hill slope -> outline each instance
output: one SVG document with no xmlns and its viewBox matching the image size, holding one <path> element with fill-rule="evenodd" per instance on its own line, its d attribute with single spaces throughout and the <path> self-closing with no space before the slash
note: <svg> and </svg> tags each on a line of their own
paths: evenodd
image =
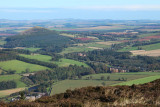
<svg viewBox="0 0 160 107">
<path fill-rule="evenodd" d="M 71 39 L 69 37 L 61 36 L 60 36 L 58 32 L 39 27 L 36 27 L 29 29 L 25 31 L 20 34 L 15 36 L 9 37 L 6 39 L 7 43 L 3 46 L 8 48 L 19 47 L 29 47 L 46 48 L 50 48 L 54 49 L 56 47 L 57 51 L 60 48 L 65 47 L 65 45 L 67 45 L 71 43 Z"/>
<path fill-rule="evenodd" d="M 44 97 L 34 102 L 23 102 L 25 101 L 13 102 L 8 105 L 10 106 L 19 107 L 26 106 L 26 107 L 30 106 L 35 107 L 39 106 L 41 107 L 48 106 L 46 107 L 51 106 L 58 107 L 56 106 L 71 107 L 95 107 L 114 106 L 139 106 L 146 106 L 144 105 L 153 106 L 160 106 L 160 79 L 152 82 L 141 85 L 124 86 L 106 87 L 86 87 L 79 89 L 73 90 L 75 91 L 68 90 L 64 93 L 59 94 L 49 97 Z"/>
</svg>

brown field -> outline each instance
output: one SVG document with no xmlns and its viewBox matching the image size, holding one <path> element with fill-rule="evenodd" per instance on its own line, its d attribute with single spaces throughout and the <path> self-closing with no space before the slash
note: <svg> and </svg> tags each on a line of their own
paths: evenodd
<svg viewBox="0 0 160 107">
<path fill-rule="evenodd" d="M 102 49 L 104 48 L 93 47 L 89 47 L 87 48 L 94 49 Z"/>
<path fill-rule="evenodd" d="M 18 88 L 14 89 L 4 90 L 0 91 L 0 97 L 8 96 L 8 95 L 21 91 L 25 89 L 26 88 Z"/>
<path fill-rule="evenodd" d="M 142 50 L 138 50 L 131 51 L 129 52 L 133 53 L 133 55 L 139 55 L 152 56 L 160 56 L 160 49 L 155 50 L 148 51 Z"/>
<path fill-rule="evenodd" d="M 119 26 L 99 26 L 95 27 L 85 28 L 79 28 L 77 29 L 86 30 L 100 30 L 103 29 L 101 30 L 106 29 L 113 29 L 121 27 Z"/>
<path fill-rule="evenodd" d="M 105 42 L 96 42 L 97 44 L 108 45 L 109 45 L 109 46 L 113 44 L 118 44 L 122 42 L 116 41 L 107 41 Z"/>
<path fill-rule="evenodd" d="M 131 41 L 148 41 L 152 39 L 160 39 L 160 35 L 155 35 L 157 36 L 148 36 L 143 38 L 132 40 Z M 122 42 L 128 42 L 131 40 L 121 40 L 123 41 L 119 41 Z"/>
</svg>

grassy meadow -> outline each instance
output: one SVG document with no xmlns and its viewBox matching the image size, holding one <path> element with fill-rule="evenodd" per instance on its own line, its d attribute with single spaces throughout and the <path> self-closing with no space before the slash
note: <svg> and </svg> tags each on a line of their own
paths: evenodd
<svg viewBox="0 0 160 107">
<path fill-rule="evenodd" d="M 3 45 L 7 42 L 6 41 L 0 39 L 0 45 Z"/>
<path fill-rule="evenodd" d="M 20 81 L 20 80 L 22 76 L 18 75 L 19 74 L 15 74 L 13 75 L 1 75 L 0 78 L 0 82 L 5 81 L 10 81 L 14 80 L 17 84 L 17 88 L 21 88 L 26 86 L 27 85 Z"/>
<path fill-rule="evenodd" d="M 27 55 L 21 54 L 21 56 L 31 59 L 35 59 L 41 61 L 47 62 L 54 63 L 61 67 L 65 67 L 71 65 L 76 65 L 81 66 L 82 65 L 86 67 L 87 67 L 89 66 L 85 64 L 85 63 L 73 60 L 69 59 L 67 59 L 63 58 L 58 61 L 51 61 L 52 57 L 47 55 L 38 55 L 40 54 L 34 55 Z"/>
<path fill-rule="evenodd" d="M 114 85 L 130 85 L 137 84 L 135 85 L 139 84 L 142 84 L 147 83 L 153 81 L 157 79 L 160 79 L 160 72 L 159 75 L 153 76 L 151 76 L 143 78 L 138 79 L 125 82 L 117 84 Z"/>
<path fill-rule="evenodd" d="M 75 47 L 69 47 L 64 49 L 60 54 L 64 55 L 62 54 L 64 54 L 76 52 L 86 52 L 94 50 L 94 49 L 86 47 L 87 46 L 77 46 Z"/>
<path fill-rule="evenodd" d="M 153 50 L 160 49 L 160 43 L 155 43 L 157 44 L 152 44 L 148 45 L 140 46 L 139 47 L 143 49 L 141 50 L 147 50 L 145 51 Z M 127 46 L 129 47 L 123 47 L 125 48 L 118 50 L 121 51 L 127 51 L 138 50 L 138 47 L 139 46 L 135 47 Z"/>
<path fill-rule="evenodd" d="M 6 61 L 0 62 L 0 65 L 1 69 L 6 70 L 16 70 L 16 73 L 21 73 L 27 69 L 29 69 L 31 73 L 32 72 L 43 70 L 49 69 L 49 68 L 42 66 L 34 64 L 32 64 L 20 61 L 16 60 L 12 60 L 10 61 Z"/>
</svg>

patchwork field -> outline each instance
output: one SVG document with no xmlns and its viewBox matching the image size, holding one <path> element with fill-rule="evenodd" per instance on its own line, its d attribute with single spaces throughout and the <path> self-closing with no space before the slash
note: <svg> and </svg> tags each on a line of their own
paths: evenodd
<svg viewBox="0 0 160 107">
<path fill-rule="evenodd" d="M 129 82 L 133 80 L 141 79 L 145 82 L 151 81 L 154 79 L 142 79 L 144 78 L 148 77 L 149 78 L 160 78 L 160 73 L 146 72 L 140 72 L 138 73 L 119 73 L 111 74 L 107 73 L 103 74 L 96 74 L 85 76 L 83 76 L 81 80 L 77 79 L 79 80 L 68 80 L 60 81 L 54 84 L 53 87 L 52 94 L 51 92 L 52 96 L 54 94 L 65 92 L 68 89 L 72 89 L 84 87 L 89 86 L 102 86 L 102 84 L 106 86 L 112 85 L 125 82 L 126 81 L 119 81 L 118 79 L 124 78 L 126 79 L 127 77 L 127 82 Z M 104 76 L 105 80 L 101 80 L 101 77 Z M 111 80 L 108 80 L 106 79 L 109 75 L 110 79 Z M 86 79 L 87 77 L 91 77 L 93 79 Z M 138 80 L 137 82 L 139 82 Z"/>
<path fill-rule="evenodd" d="M 111 24 L 113 25 L 105 26 L 101 26 L 89 27 L 85 27 L 81 28 L 83 27 L 79 28 L 53 28 L 54 30 L 63 31 L 90 31 L 97 30 L 95 31 L 104 30 L 115 30 L 128 29 L 132 29 L 140 27 L 138 26 L 130 26 L 115 24 Z"/>
<path fill-rule="evenodd" d="M 60 59 L 60 61 L 51 61 L 52 57 L 51 56 L 43 55 L 38 55 L 40 54 L 34 55 L 27 55 L 21 54 L 21 56 L 31 59 L 36 59 L 36 60 L 48 62 L 57 64 L 58 66 L 65 67 L 67 66 L 77 64 L 75 65 L 81 66 L 82 65 L 87 67 L 89 66 L 85 64 L 85 63 L 73 60 L 69 59 L 65 59 L 65 58 Z"/>
<path fill-rule="evenodd" d="M 98 44 L 108 45 L 106 46 L 110 45 L 109 46 L 113 44 L 118 44 L 122 42 L 114 41 L 107 41 L 105 42 L 95 42 Z"/>
<path fill-rule="evenodd" d="M 160 49 L 156 50 L 147 51 L 143 50 L 138 50 L 131 51 L 129 52 L 133 53 L 133 55 L 139 55 L 152 56 L 160 56 Z"/>
<path fill-rule="evenodd" d="M 42 66 L 34 64 L 31 64 L 16 60 L 12 60 L 10 61 L 6 61 L 0 62 L 0 67 L 4 70 L 16 70 L 16 73 L 21 73 L 27 69 L 29 69 L 31 73 L 32 72 L 43 70 L 49 69 L 49 68 Z"/>
<path fill-rule="evenodd" d="M 147 51 L 160 49 L 160 43 L 158 43 L 149 45 L 139 46 L 139 48 L 143 49 L 141 50 L 146 50 Z M 118 50 L 121 51 L 127 51 L 138 50 L 138 46 L 137 47 L 133 47 L 130 46 L 126 47 L 122 48 L 124 49 Z"/>
<path fill-rule="evenodd" d="M 154 36 L 159 35 L 160 33 L 148 33 L 144 34 L 138 35 L 138 37 L 145 38 L 143 37 Z"/>
</svg>

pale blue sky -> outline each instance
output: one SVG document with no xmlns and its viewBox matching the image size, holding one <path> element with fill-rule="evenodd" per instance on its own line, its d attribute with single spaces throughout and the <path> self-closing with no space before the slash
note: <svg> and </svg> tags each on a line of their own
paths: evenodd
<svg viewBox="0 0 160 107">
<path fill-rule="evenodd" d="M 21 20 L 28 19 L 56 19 L 60 18 L 61 19 L 70 18 L 91 19 L 142 19 L 160 19 L 160 0 L 1 0 L 0 3 L 0 19 L 23 19 Z"/>
</svg>

